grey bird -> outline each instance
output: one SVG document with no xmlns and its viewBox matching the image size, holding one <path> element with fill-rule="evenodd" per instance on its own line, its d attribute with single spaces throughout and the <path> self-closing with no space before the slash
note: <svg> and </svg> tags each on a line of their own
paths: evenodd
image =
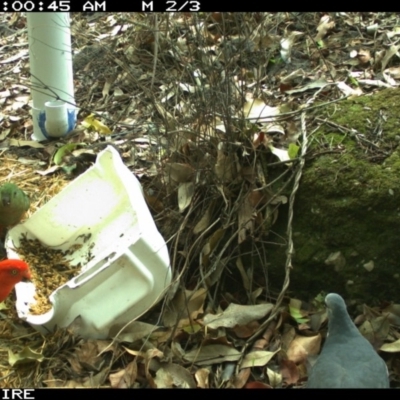
<svg viewBox="0 0 400 400">
<path fill-rule="evenodd" d="M 322 350 L 308 378 L 307 388 L 389 388 L 389 380 L 387 367 L 384 361 L 376 352 L 372 346 L 361 334 L 351 319 L 347 311 L 345 303 L 343 299 L 339 294 L 331 293 L 326 296 L 325 301 L 328 313 L 328 334 Z"/>
</svg>

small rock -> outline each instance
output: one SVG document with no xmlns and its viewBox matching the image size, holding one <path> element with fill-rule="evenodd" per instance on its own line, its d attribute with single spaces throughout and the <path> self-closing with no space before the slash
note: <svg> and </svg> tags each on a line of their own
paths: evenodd
<svg viewBox="0 0 400 400">
<path fill-rule="evenodd" d="M 369 272 L 371 272 L 374 268 L 374 261 L 370 260 L 372 261 L 366 262 L 368 263 L 363 264 L 363 267 Z"/>
<path fill-rule="evenodd" d="M 333 266 L 335 270 L 336 271 L 340 271 L 346 264 L 346 260 L 345 258 L 339 250 L 338 252 L 332 253 L 331 253 L 325 261 L 325 264 L 328 265 Z"/>
</svg>

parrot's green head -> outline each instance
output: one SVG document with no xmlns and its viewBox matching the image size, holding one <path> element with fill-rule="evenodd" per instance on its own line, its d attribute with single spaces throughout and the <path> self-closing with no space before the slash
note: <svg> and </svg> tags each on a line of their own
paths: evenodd
<svg viewBox="0 0 400 400">
<path fill-rule="evenodd" d="M 1 205 L 4 207 L 9 207 L 15 204 L 19 208 L 24 211 L 28 210 L 30 203 L 29 197 L 16 185 L 12 183 L 4 183 L 0 188 L 0 195 Z"/>
</svg>

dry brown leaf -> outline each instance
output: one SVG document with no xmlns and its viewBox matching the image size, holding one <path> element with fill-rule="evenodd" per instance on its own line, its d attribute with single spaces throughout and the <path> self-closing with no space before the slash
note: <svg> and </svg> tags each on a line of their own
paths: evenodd
<svg viewBox="0 0 400 400">
<path fill-rule="evenodd" d="M 136 360 L 131 361 L 125 368 L 115 373 L 109 375 L 109 378 L 112 388 L 132 388 L 136 381 L 137 375 L 137 365 Z"/>
<path fill-rule="evenodd" d="M 214 209 L 213 204 L 211 204 L 206 211 L 202 216 L 200 220 L 198 221 L 193 230 L 193 233 L 197 235 L 198 234 L 202 232 L 209 227 L 212 215 L 213 207 Z"/>
<path fill-rule="evenodd" d="M 272 304 L 245 305 L 239 305 L 231 303 L 226 310 L 219 314 L 215 315 L 211 314 L 208 314 L 204 317 L 203 324 L 212 329 L 216 329 L 220 327 L 227 327 L 232 328 L 236 325 L 245 325 L 253 321 L 259 320 L 264 317 L 272 310 L 273 306 Z"/>
<path fill-rule="evenodd" d="M 172 364 L 162 363 L 161 368 L 157 371 L 155 380 L 154 380 L 158 388 L 196 388 L 196 384 L 192 376 L 187 369 L 181 366 L 176 364 Z"/>
<path fill-rule="evenodd" d="M 400 67 L 391 67 L 387 69 L 384 72 L 388 73 L 392 78 L 396 79 L 400 79 Z M 0 135 L 0 139 L 1 141 L 1 137 Z"/>
<path fill-rule="evenodd" d="M 363 336 L 375 347 L 379 347 L 386 339 L 389 334 L 390 330 L 390 324 L 388 318 L 385 316 L 380 316 L 367 321 L 365 321 L 359 329 Z"/>
<path fill-rule="evenodd" d="M 205 271 L 207 271 L 210 263 L 210 257 L 220 241 L 223 237 L 225 233 L 226 229 L 218 229 L 213 233 L 205 244 L 202 250 L 201 255 L 201 262 Z"/>
<path fill-rule="evenodd" d="M 157 213 L 159 213 L 163 211 L 164 209 L 164 204 L 158 197 L 148 194 L 145 190 L 144 195 L 146 202 L 151 209 Z"/>
<path fill-rule="evenodd" d="M 177 125 L 176 119 L 173 115 L 166 110 L 160 103 L 156 103 L 154 104 L 157 110 L 166 123 L 170 131 L 171 130 L 172 131 L 176 129 L 176 123 Z"/>
<path fill-rule="evenodd" d="M 271 360 L 276 353 L 280 351 L 280 349 L 276 350 L 278 351 L 273 352 L 261 350 L 251 352 L 245 355 L 245 356 L 240 366 L 240 368 L 248 368 L 264 366 Z"/>
<path fill-rule="evenodd" d="M 223 149 L 224 146 L 222 142 L 218 145 L 217 160 L 214 169 L 215 169 L 215 173 L 218 179 L 223 183 L 229 183 L 233 181 L 238 175 L 237 164 L 237 156 L 235 153 L 231 154 L 225 154 L 225 151 Z"/>
<path fill-rule="evenodd" d="M 119 342 L 125 342 L 132 343 L 138 340 L 149 337 L 149 336 L 160 328 L 158 326 L 139 321 L 133 321 L 127 326 L 125 328 L 121 333 L 119 333 L 123 326 L 113 325 L 109 332 L 108 337 L 114 337 L 118 334 L 116 338 Z"/>
<path fill-rule="evenodd" d="M 198 365 L 206 365 L 217 364 L 225 362 L 236 361 L 240 359 L 241 353 L 232 347 L 224 345 L 215 344 L 203 346 L 192 350 L 185 354 L 184 358 L 188 361 L 194 363 Z"/>
<path fill-rule="evenodd" d="M 383 315 L 386 315 L 390 323 L 394 325 L 400 325 L 400 304 L 391 304 L 383 310 L 382 311 Z"/>
<path fill-rule="evenodd" d="M 209 388 L 209 378 L 210 372 L 208 369 L 204 368 L 199 368 L 195 373 L 195 378 L 197 382 L 197 386 L 200 388 Z"/>
<path fill-rule="evenodd" d="M 182 213 L 190 204 L 192 200 L 194 193 L 194 184 L 191 182 L 186 182 L 184 183 L 180 183 L 178 189 L 178 201 L 179 211 Z"/>
<path fill-rule="evenodd" d="M 319 335 L 308 337 L 298 335 L 291 343 L 287 351 L 287 358 L 297 364 L 304 363 L 308 356 L 318 354 L 320 350 L 321 344 L 321 334 L 317 334 Z"/>
<path fill-rule="evenodd" d="M 195 171 L 189 164 L 173 163 L 167 163 L 164 168 L 164 175 L 167 182 L 172 183 L 181 183 L 190 181 L 193 178 Z"/>
<path fill-rule="evenodd" d="M 233 379 L 231 384 L 230 387 L 239 388 L 243 388 L 246 384 L 251 374 L 251 369 L 249 368 L 244 368 L 239 371 L 239 372 Z"/>
<path fill-rule="evenodd" d="M 184 290 L 186 291 L 179 290 L 174 297 L 174 299 L 170 302 L 163 315 L 163 322 L 166 327 L 171 327 L 175 325 L 179 320 L 188 319 L 192 320 L 196 318 L 198 314 L 203 312 L 203 307 L 207 292 L 203 287 L 195 292 Z"/>
<path fill-rule="evenodd" d="M 104 98 L 108 96 L 110 91 L 111 85 L 113 84 L 114 80 L 115 79 L 107 78 L 104 84 L 102 92 L 102 97 Z"/>
<path fill-rule="evenodd" d="M 280 369 L 283 380 L 285 382 L 289 385 L 294 384 L 296 384 L 300 377 L 300 375 L 298 369 L 296 365 L 293 361 L 285 359 L 282 359 L 280 365 Z"/>
<path fill-rule="evenodd" d="M 266 197 L 261 191 L 257 190 L 253 190 L 248 194 L 248 198 L 250 205 L 255 208 L 256 208 L 265 203 L 266 199 Z"/>
<path fill-rule="evenodd" d="M 386 50 L 385 54 L 381 62 L 381 71 L 384 71 L 387 65 L 391 59 L 398 51 L 400 47 L 400 45 L 393 45 L 387 50 Z"/>
<path fill-rule="evenodd" d="M 390 353 L 396 353 L 400 352 L 400 339 L 399 339 L 396 341 L 391 343 L 383 344 L 380 348 L 382 351 Z"/>
<path fill-rule="evenodd" d="M 270 385 L 274 388 L 279 387 L 281 386 L 283 378 L 282 379 L 282 375 L 274 371 L 269 368 L 267 368 L 267 373 Z"/>
<path fill-rule="evenodd" d="M 272 117 L 279 115 L 280 111 L 278 107 L 271 107 L 266 104 L 263 100 L 259 99 L 254 99 L 250 96 L 246 96 L 246 101 L 243 107 L 243 111 L 245 118 L 251 119 L 251 121 L 256 123 L 269 122 L 272 120 Z"/>
<path fill-rule="evenodd" d="M 317 42 L 324 38 L 328 32 L 330 30 L 335 26 L 335 22 L 334 21 L 330 21 L 330 17 L 328 15 L 324 15 L 321 19 L 319 25 L 317 29 L 318 34 L 316 36 L 314 40 Z"/>
<path fill-rule="evenodd" d="M 150 372 L 150 369 L 153 359 L 157 358 L 160 359 L 164 357 L 164 354 L 159 350 L 154 348 L 146 351 L 145 360 L 145 375 L 150 387 L 154 388 L 158 388 Z"/>
<path fill-rule="evenodd" d="M 260 325 L 257 321 L 252 321 L 245 325 L 238 325 L 233 328 L 232 328 L 237 337 L 242 338 L 242 339 L 251 337 L 255 332 L 259 329 Z"/>
<path fill-rule="evenodd" d="M 173 379 L 170 373 L 164 369 L 160 368 L 156 373 L 156 377 L 154 378 L 154 382 L 157 388 L 173 388 Z"/>
<path fill-rule="evenodd" d="M 85 369 L 90 371 L 94 371 L 99 372 L 104 363 L 104 358 L 98 355 L 100 352 L 97 343 L 97 341 L 93 340 L 87 340 L 82 342 L 81 346 L 75 352 L 77 358 L 81 366 Z M 106 343 L 109 344 L 109 342 Z"/>
</svg>

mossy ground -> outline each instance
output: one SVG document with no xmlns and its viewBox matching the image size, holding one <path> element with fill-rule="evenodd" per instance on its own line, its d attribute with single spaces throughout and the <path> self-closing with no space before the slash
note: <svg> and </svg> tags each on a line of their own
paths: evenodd
<svg viewBox="0 0 400 400">
<path fill-rule="evenodd" d="M 377 94 L 344 101 L 325 109 L 320 116 L 319 121 L 326 119 L 334 124 L 325 123 L 311 136 L 310 158 L 307 162 L 297 197 L 293 224 L 295 249 L 294 270 L 291 276 L 291 290 L 301 297 L 306 293 L 311 298 L 321 291 L 336 291 L 349 294 L 358 298 L 375 298 L 400 301 L 398 286 L 400 279 L 399 267 L 400 253 L 400 151 L 398 147 L 400 132 L 400 121 L 397 113 L 400 108 L 400 89 L 388 89 Z M 346 265 L 337 272 L 333 266 L 326 265 L 325 261 L 330 253 L 341 251 L 346 260 Z M 277 248 L 271 248 L 271 272 L 273 277 L 274 266 L 282 265 L 285 255 Z M 285 233 L 286 220 L 282 216 L 275 228 L 281 234 Z M 363 265 L 371 261 L 375 264 L 372 271 L 368 271 Z M 333 124 L 344 127 L 344 132 Z M 379 123 L 382 130 L 379 135 Z"/>
</svg>

